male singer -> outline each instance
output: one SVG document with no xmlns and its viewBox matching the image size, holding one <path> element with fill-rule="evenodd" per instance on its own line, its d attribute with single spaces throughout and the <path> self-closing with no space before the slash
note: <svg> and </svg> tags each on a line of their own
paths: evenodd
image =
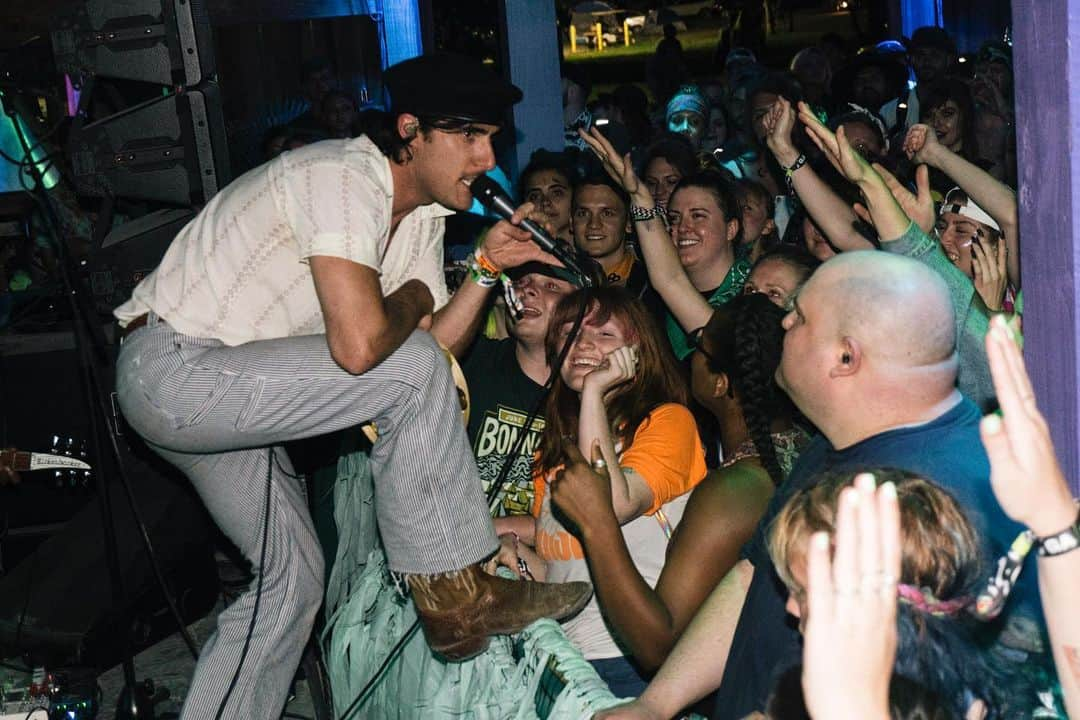
<svg viewBox="0 0 1080 720">
<path fill-rule="evenodd" d="M 478 63 L 455 55 L 416 57 L 386 70 L 391 109 L 358 138 L 320 142 L 285 154 L 231 182 L 179 233 L 160 264 L 115 312 L 125 334 L 117 369 L 118 396 L 126 418 L 155 451 L 185 472 L 224 531 L 260 573 L 252 587 L 220 615 L 216 635 L 204 646 L 182 717 L 260 718 L 278 717 L 320 603 L 324 564 L 302 491 L 281 443 L 375 421 L 379 437 L 370 456 L 376 481 L 376 512 L 390 567 L 407 582 L 432 649 L 452 660 L 482 652 L 491 634 L 515 632 L 541 616 L 560 617 L 580 609 L 590 593 L 588 584 L 513 583 L 485 575 L 478 564 L 498 549 L 445 357 L 437 342 L 456 350 L 469 339 L 499 270 L 534 259 L 550 261 L 515 224 L 500 222 L 491 229 L 471 263 L 471 279 L 450 299 L 442 276 L 444 216 L 471 206 L 470 181 L 495 166 L 491 138 L 521 91 Z M 522 207 L 512 220 L 518 224 L 530 208 Z"/>
</svg>

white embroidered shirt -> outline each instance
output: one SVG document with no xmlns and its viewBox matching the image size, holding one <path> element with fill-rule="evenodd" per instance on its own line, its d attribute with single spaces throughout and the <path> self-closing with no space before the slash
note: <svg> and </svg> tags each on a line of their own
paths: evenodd
<svg viewBox="0 0 1080 720">
<path fill-rule="evenodd" d="M 324 322 L 307 259 L 313 255 L 341 257 L 378 270 L 383 294 L 389 294 L 413 277 L 426 283 L 438 309 L 449 300 L 442 268 L 444 217 L 454 212 L 437 204 L 419 207 L 401 220 L 390 243 L 393 191 L 389 161 L 369 139 L 361 138 L 324 141 L 290 151 L 232 181 L 175 238 L 158 267 L 136 287 L 130 300 L 113 311 L 122 326 L 151 309 L 182 334 L 219 339 L 229 346 L 255 340 L 324 333 Z"/>
</svg>

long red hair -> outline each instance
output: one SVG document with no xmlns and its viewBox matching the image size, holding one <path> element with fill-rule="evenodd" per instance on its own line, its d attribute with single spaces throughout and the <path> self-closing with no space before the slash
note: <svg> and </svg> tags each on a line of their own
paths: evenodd
<svg viewBox="0 0 1080 720">
<path fill-rule="evenodd" d="M 548 365 L 558 374 L 545 406 L 545 427 L 542 438 L 540 457 L 535 466 L 541 473 L 565 463 L 568 444 L 577 444 L 580 395 L 566 385 L 556 364 L 565 342 L 565 335 L 584 306 L 588 308 L 583 325 L 599 326 L 613 318 L 622 326 L 629 342 L 638 346 L 638 363 L 636 375 L 628 382 L 617 387 L 607 401 L 608 416 L 616 442 L 622 441 L 623 450 L 627 449 L 636 431 L 655 408 L 669 402 L 688 404 L 689 394 L 684 380 L 666 339 L 643 304 L 621 287 L 604 287 L 579 290 L 563 298 L 554 311 L 548 329 L 545 343 Z"/>
</svg>

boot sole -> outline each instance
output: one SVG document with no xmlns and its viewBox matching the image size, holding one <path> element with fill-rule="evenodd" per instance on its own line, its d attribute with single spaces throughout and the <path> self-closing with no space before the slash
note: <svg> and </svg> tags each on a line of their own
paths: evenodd
<svg viewBox="0 0 1080 720">
<path fill-rule="evenodd" d="M 450 662 L 462 662 L 478 656 L 486 650 L 491 642 L 489 636 L 473 636 L 456 643 L 438 647 L 432 647 L 432 652 Z"/>
</svg>

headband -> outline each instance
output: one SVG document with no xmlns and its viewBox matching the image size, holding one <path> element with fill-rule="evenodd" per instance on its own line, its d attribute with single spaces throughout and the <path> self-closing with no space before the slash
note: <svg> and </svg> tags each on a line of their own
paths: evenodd
<svg viewBox="0 0 1080 720">
<path fill-rule="evenodd" d="M 960 191 L 960 187 L 955 187 L 947 193 L 944 201 L 939 212 L 939 216 L 945 213 L 952 213 L 960 215 L 988 226 L 1001 233 L 1000 225 L 969 197 L 964 204 L 949 201 L 949 197 L 956 191 Z"/>
</svg>

